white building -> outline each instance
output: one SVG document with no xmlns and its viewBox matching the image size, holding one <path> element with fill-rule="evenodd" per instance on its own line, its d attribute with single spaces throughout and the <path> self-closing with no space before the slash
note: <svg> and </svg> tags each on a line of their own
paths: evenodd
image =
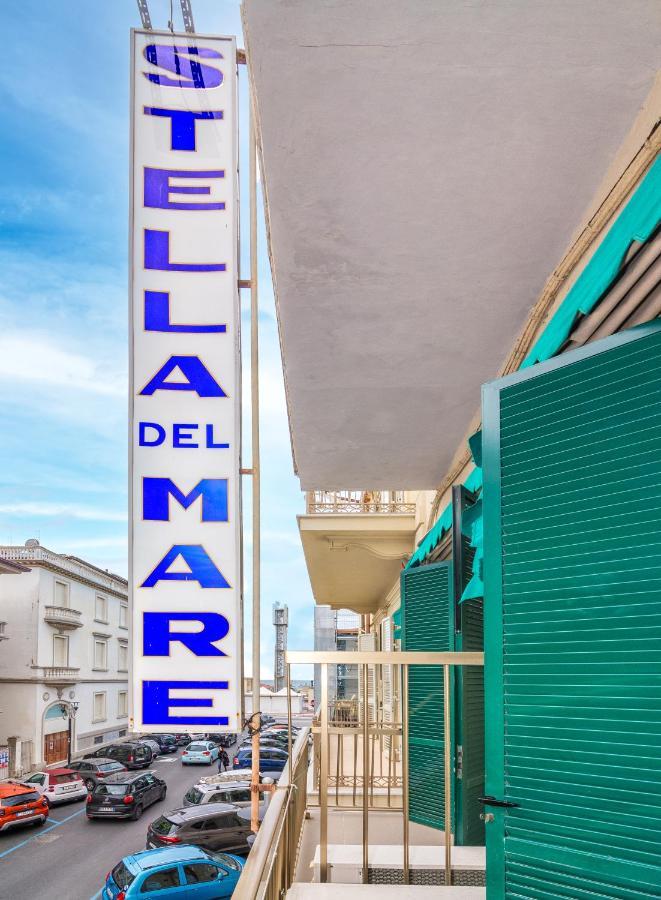
<svg viewBox="0 0 661 900">
<path fill-rule="evenodd" d="M 3 642 L 0 654 L 0 745 L 6 744 L 11 737 L 33 742 L 33 757 L 36 764 L 61 762 L 67 758 L 71 729 L 71 752 L 75 753 L 126 736 L 128 725 L 128 681 L 129 647 L 128 585 L 126 580 L 74 557 L 53 553 L 30 539 L 24 547 L 0 546 L 0 558 L 30 566 L 29 570 L 10 578 L 0 578 L 0 620 L 6 622 L 7 641 Z"/>
</svg>

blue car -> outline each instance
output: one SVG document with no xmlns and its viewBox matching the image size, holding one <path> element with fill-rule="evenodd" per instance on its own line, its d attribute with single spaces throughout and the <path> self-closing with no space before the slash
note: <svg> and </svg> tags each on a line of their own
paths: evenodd
<svg viewBox="0 0 661 900">
<path fill-rule="evenodd" d="M 158 896 L 159 900 L 208 900 L 231 897 L 240 876 L 244 863 L 241 858 L 227 853 L 207 851 L 192 845 L 143 851 L 123 858 L 108 875 L 101 894 L 102 900 L 132 900 L 146 895 Z"/>
<path fill-rule="evenodd" d="M 194 764 L 205 764 L 210 765 L 217 761 L 219 756 L 220 750 L 216 744 L 208 741 L 196 741 L 189 744 L 184 750 L 181 757 L 181 761 L 183 765 Z"/>
<path fill-rule="evenodd" d="M 260 771 L 264 773 L 281 773 L 287 763 L 288 757 L 288 753 L 284 750 L 273 747 L 260 747 Z M 252 765 L 252 752 L 251 747 L 239 750 L 233 761 L 233 769 L 250 769 Z"/>
</svg>

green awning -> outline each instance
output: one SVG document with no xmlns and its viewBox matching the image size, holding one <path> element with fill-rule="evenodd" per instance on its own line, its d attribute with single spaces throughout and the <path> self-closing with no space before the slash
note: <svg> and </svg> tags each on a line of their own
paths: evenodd
<svg viewBox="0 0 661 900">
<path fill-rule="evenodd" d="M 404 569 L 409 569 L 422 563 L 427 556 L 434 550 L 444 535 L 452 527 L 452 504 L 450 503 L 443 511 L 440 517 L 431 529 L 428 531 L 407 563 Z"/>
</svg>

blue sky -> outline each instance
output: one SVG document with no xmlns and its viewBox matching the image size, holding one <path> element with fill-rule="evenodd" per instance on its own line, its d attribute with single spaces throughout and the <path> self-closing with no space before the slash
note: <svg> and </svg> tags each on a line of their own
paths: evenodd
<svg viewBox="0 0 661 900">
<path fill-rule="evenodd" d="M 126 575 L 127 433 L 127 288 L 129 28 L 140 26 L 136 0 L 116 0 L 105 4 L 68 0 L 49 5 L 40 0 L 24 0 L 3 10 L 4 63 L 0 71 L 0 107 L 3 111 L 0 180 L 0 543 L 20 544 L 32 536 L 54 551 L 78 555 L 100 566 Z M 273 674 L 271 604 L 278 599 L 290 605 L 290 647 L 312 648 L 312 598 L 294 516 L 305 506 L 292 466 L 274 307 L 263 232 L 260 252 L 262 477 L 262 673 Z M 195 28 L 202 33 L 236 33 L 241 47 L 239 3 L 228 0 L 194 0 Z M 169 14 L 169 0 L 148 0 L 154 27 L 165 28 Z M 250 612 L 250 533 L 246 533 L 247 616 Z M 247 132 L 245 77 L 240 110 Z M 245 350 L 248 342 L 247 294 L 244 298 Z M 178 0 L 174 0 L 175 23 L 181 23 Z M 245 172 L 248 148 L 243 134 L 242 147 Z M 242 222 L 248 219 L 244 189 Z M 246 497 L 248 526 L 250 493 Z"/>
</svg>

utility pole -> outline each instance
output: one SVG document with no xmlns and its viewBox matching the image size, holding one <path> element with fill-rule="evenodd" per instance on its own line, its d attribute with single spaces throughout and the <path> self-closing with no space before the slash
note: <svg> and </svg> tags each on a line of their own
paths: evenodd
<svg viewBox="0 0 661 900">
<path fill-rule="evenodd" d="M 253 698 L 252 703 L 253 725 L 251 779 L 251 829 L 256 832 L 259 826 L 260 743 L 259 723 L 261 675 L 260 668 L 260 604 L 261 600 L 260 581 L 260 452 L 259 403 L 258 282 L 257 217 L 256 136 L 254 122 L 255 110 L 251 102 L 250 114 L 249 147 L 250 225 L 251 336 L 251 423 L 252 447 L 251 451 L 252 469 L 252 688 Z"/>
<path fill-rule="evenodd" d="M 281 606 L 277 603 L 273 605 L 273 622 L 275 630 L 274 680 L 274 688 L 276 692 L 282 689 L 285 685 L 286 677 L 285 664 L 285 657 L 287 646 L 288 614 L 288 609 L 287 605 Z"/>
</svg>

